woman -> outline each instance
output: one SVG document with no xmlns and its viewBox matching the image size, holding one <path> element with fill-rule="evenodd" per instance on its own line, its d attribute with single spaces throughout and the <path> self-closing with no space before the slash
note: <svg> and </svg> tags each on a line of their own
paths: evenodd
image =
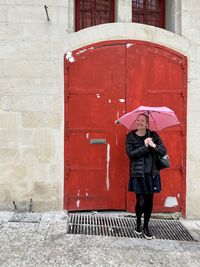
<svg viewBox="0 0 200 267">
<path fill-rule="evenodd" d="M 148 130 L 148 125 L 149 119 L 146 114 L 140 114 L 136 120 L 136 127 L 137 129 L 128 133 L 126 141 L 126 151 L 128 156 L 130 160 L 130 177 L 128 189 L 131 192 L 136 192 L 136 205 L 135 210 L 137 219 L 135 233 L 141 235 L 143 230 L 144 238 L 151 239 L 154 237 L 149 230 L 148 225 L 151 216 L 153 205 L 153 200 L 154 192 L 161 192 L 160 184 L 155 184 L 156 178 L 160 180 L 159 171 L 157 170 L 155 162 L 156 154 L 165 155 L 167 152 L 165 147 L 163 144 L 161 139 L 157 133 L 152 131 Z M 141 223 L 141 217 L 144 212 L 144 221 L 143 228 L 142 230 Z"/>
</svg>

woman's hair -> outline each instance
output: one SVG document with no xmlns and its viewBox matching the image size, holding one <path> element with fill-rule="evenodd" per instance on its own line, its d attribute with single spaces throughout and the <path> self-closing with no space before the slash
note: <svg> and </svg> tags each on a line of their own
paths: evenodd
<svg viewBox="0 0 200 267">
<path fill-rule="evenodd" d="M 146 113 L 142 113 L 138 115 L 137 118 L 142 115 L 143 116 L 146 118 L 146 121 L 149 126 L 149 117 Z"/>
</svg>

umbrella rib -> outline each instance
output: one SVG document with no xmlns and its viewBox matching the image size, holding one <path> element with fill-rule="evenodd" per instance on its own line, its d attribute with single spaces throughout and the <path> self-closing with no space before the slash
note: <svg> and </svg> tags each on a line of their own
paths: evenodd
<svg viewBox="0 0 200 267">
<path fill-rule="evenodd" d="M 134 124 L 136 120 L 137 119 L 133 120 L 132 124 L 130 125 L 129 130 L 133 128 L 132 127 Z M 135 113 L 140 113 L 141 112 L 137 112 Z M 138 114 L 138 115 L 139 115 L 140 114 Z"/>
<path fill-rule="evenodd" d="M 157 131 L 158 129 L 156 123 L 156 121 L 152 115 L 153 112 L 148 112 L 154 122 L 156 129 Z M 150 118 L 149 120 L 149 125 L 150 123 Z M 149 126 L 150 128 L 150 125 Z"/>
</svg>

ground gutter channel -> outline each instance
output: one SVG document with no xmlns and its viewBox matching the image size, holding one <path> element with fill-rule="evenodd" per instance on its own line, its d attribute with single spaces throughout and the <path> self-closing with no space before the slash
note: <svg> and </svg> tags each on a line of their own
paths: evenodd
<svg viewBox="0 0 200 267">
<path fill-rule="evenodd" d="M 120 216 L 105 216 L 93 214 L 85 214 L 69 213 L 69 221 L 67 233 L 70 234 L 96 235 L 101 236 L 124 237 L 137 238 L 144 238 L 143 235 L 137 235 L 134 231 L 136 224 L 136 219 L 132 217 Z M 198 242 L 183 225 L 179 220 L 159 219 L 151 219 L 149 226 L 153 235 L 154 235 L 156 239 L 174 240 L 183 241 L 193 241 Z"/>
</svg>

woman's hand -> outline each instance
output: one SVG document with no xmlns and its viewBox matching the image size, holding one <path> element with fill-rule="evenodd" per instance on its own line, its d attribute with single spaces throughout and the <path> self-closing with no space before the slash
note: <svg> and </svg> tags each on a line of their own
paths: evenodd
<svg viewBox="0 0 200 267">
<path fill-rule="evenodd" d="M 152 138 L 149 137 L 145 139 L 144 142 L 144 143 L 146 147 L 151 146 L 149 147 L 155 148 L 156 146 L 157 145 L 153 142 Z"/>
</svg>

